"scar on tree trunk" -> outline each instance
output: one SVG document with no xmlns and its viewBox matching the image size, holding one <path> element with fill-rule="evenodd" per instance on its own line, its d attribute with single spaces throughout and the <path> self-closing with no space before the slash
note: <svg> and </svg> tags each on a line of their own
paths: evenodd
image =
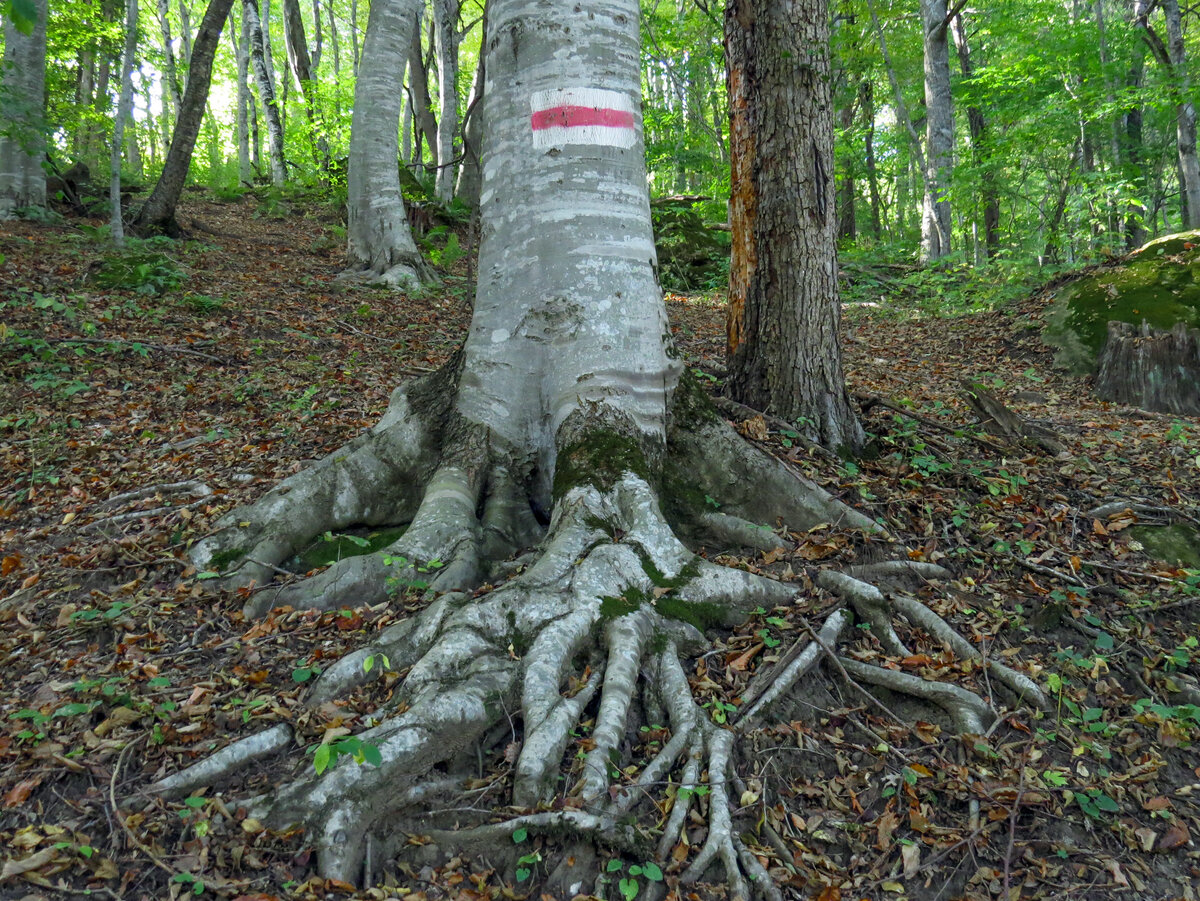
<svg viewBox="0 0 1200 901">
<path fill-rule="evenodd" d="M 769 720 L 773 705 L 824 660 L 858 686 L 879 686 L 940 710 L 963 732 L 982 732 L 998 714 L 983 694 L 843 658 L 836 648 L 855 622 L 866 623 L 889 655 L 909 654 L 893 623 L 897 613 L 962 657 L 979 660 L 977 649 L 916 599 L 875 586 L 949 575 L 939 567 L 900 559 L 816 574 L 818 584 L 846 602 L 771 672 L 755 680 L 733 727 L 717 725 L 693 695 L 688 676 L 692 659 L 710 646 L 705 632 L 738 624 L 753 610 L 792 603 L 797 587 L 707 561 L 676 536 L 713 546 L 744 536 L 752 546 L 777 546 L 776 522 L 801 530 L 825 521 L 886 541 L 880 527 L 739 437 L 687 376 L 675 391 L 667 447 L 648 449 L 618 411 L 602 405 L 570 415 L 557 434 L 558 461 L 549 524 L 530 505 L 528 467 L 477 426 L 450 413 L 463 362 L 461 354 L 441 371 L 396 391 L 378 426 L 220 521 L 191 554 L 199 568 L 221 570 L 226 584 L 252 588 L 246 612 L 258 616 L 274 605 L 324 609 L 383 601 L 406 587 L 426 593 L 424 611 L 383 631 L 324 671 L 304 700 L 314 708 L 374 682 L 387 666 L 404 677 L 355 738 L 378 765 L 345 766 L 277 781 L 269 794 L 238 802 L 270 828 L 303 825 L 324 876 L 369 885 L 383 862 L 404 849 L 412 833 L 430 834 L 441 847 L 480 850 L 515 867 L 513 834 L 519 830 L 541 835 L 565 853 L 547 866 L 568 865 L 568 849 L 586 847 L 640 861 L 659 860 L 669 879 L 689 884 L 721 871 L 733 898 L 782 898 L 759 859 L 743 844 L 736 811 L 741 789 L 733 753 L 739 737 Z M 355 524 L 407 523 L 407 531 L 388 549 L 342 561 L 310 578 L 271 584 L 279 565 L 317 534 Z M 251 763 L 282 755 L 297 744 L 291 725 L 280 724 L 237 742 L 152 786 L 160 795 L 177 796 L 231 780 Z M 513 812 L 500 822 L 466 802 L 480 759 L 501 759 L 515 732 L 520 747 L 506 783 Z M 1028 677 L 990 658 L 979 666 L 1008 701 L 1046 705 L 1044 696 Z M 701 847 L 677 851 L 689 815 L 706 793 L 708 833 Z M 664 739 L 648 761 L 634 761 L 629 736 L 648 723 L 663 724 Z M 592 721 L 586 753 L 579 759 L 569 748 L 583 721 Z M 484 581 L 499 587 L 477 594 Z"/>
</svg>

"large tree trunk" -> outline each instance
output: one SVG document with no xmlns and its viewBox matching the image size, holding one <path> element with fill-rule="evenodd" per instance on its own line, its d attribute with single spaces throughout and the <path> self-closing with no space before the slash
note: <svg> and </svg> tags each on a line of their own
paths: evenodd
<svg viewBox="0 0 1200 901">
<path fill-rule="evenodd" d="M 375 0 L 371 7 L 363 52 L 363 63 L 356 86 L 348 168 L 348 254 L 352 267 L 392 284 L 411 287 L 419 283 L 420 256 L 412 238 L 402 198 L 398 167 L 398 124 L 403 97 L 402 82 L 409 37 L 408 30 L 414 27 L 421 0 Z"/>
<path fill-rule="evenodd" d="M 926 113 L 926 146 L 925 191 L 923 203 L 921 255 L 924 261 L 936 261 L 951 253 L 951 204 L 946 196 L 952 169 L 954 141 L 954 124 L 949 62 L 947 0 L 920 0 L 924 48 L 924 58 Z"/>
<path fill-rule="evenodd" d="M 856 449 L 864 438 L 845 389 L 839 345 L 840 304 L 837 281 L 832 116 L 829 77 L 827 5 L 821 0 L 730 0 L 726 8 L 725 27 L 730 113 L 732 255 L 728 320 L 728 392 L 734 400 L 800 423 L 803 431 L 828 448 Z"/>
<path fill-rule="evenodd" d="M 715 412 L 673 352 L 655 267 L 641 134 L 637 0 L 582 0 L 562 6 L 535 0 L 496 0 L 489 13 L 479 294 L 464 349 L 441 371 L 397 391 L 377 426 L 245 508 L 232 511 L 193 550 L 198 565 L 225 571 L 230 586 L 268 581 L 282 561 L 317 534 L 354 523 L 410 522 L 403 536 L 385 551 L 341 561 L 318 575 L 251 595 L 246 611 L 256 616 L 272 603 L 329 608 L 382 601 L 398 586 L 428 585 L 429 605 L 326 669 L 305 700 L 317 708 L 391 669 L 405 674 L 387 707 L 357 739 L 376 764 L 277 780 L 268 794 L 245 803 L 248 813 L 273 828 L 301 823 L 326 878 L 371 883 L 372 867 L 408 845 L 406 831 L 426 832 L 447 852 L 466 842 L 510 850 L 520 829 L 547 835 L 547 866 L 573 857 L 551 842 L 606 846 L 641 862 L 691 859 L 680 881 L 697 882 L 719 861 L 731 899 L 782 899 L 767 870 L 741 840 L 732 744 L 821 660 L 820 645 L 810 644 L 728 730 L 716 725 L 693 698 L 683 661 L 708 647 L 703 628 L 735 622 L 759 605 L 774 606 L 792 596 L 792 587 L 705 560 L 680 543 L 672 528 L 695 527 L 703 539 L 779 548 L 778 537 L 751 524 L 781 519 L 796 529 L 836 521 L 879 535 L 879 528 L 742 440 Z M 830 572 L 821 583 L 848 599 L 889 655 L 909 654 L 890 623 L 889 604 L 1017 694 L 1045 704 L 1033 681 L 1003 665 L 980 660 L 974 647 L 918 601 L 889 600 L 860 578 Z M 153 787 L 176 797 L 293 746 L 292 728 L 283 724 L 233 744 Z M 931 699 L 965 732 L 984 733 L 993 715 L 980 696 L 842 658 L 856 680 Z M 512 804 L 527 810 L 500 822 L 457 801 L 480 753 L 495 754 L 497 743 L 514 749 Z M 626 734 L 657 721 L 671 737 L 638 771 Z M 831 650 L 851 623 L 849 610 L 836 610 L 820 630 L 820 643 Z M 701 848 L 689 847 L 685 828 L 706 794 L 709 827 Z M 581 762 L 567 748 L 582 719 L 592 721 Z M 432 803 L 454 810 L 453 832 L 440 830 L 427 811 Z M 678 786 L 665 826 L 654 799 L 668 782 Z M 556 899 L 579 893 L 572 880 L 545 890 Z M 575 803 L 551 806 L 566 779 Z M 537 557 L 512 562 L 513 553 L 538 544 Z M 704 512 L 706 495 L 721 503 L 721 513 Z"/>
<path fill-rule="evenodd" d="M 432 0 L 438 72 L 439 108 L 437 143 L 437 157 L 439 164 L 435 181 L 435 193 L 439 202 L 448 205 L 453 197 L 457 152 L 456 144 L 459 128 L 458 105 L 458 68 L 459 38 L 458 34 L 459 0 Z"/>
<path fill-rule="evenodd" d="M 133 228 L 138 232 L 178 234 L 180 230 L 175 220 L 176 209 L 184 187 L 208 97 L 213 58 L 234 0 L 211 0 L 193 44 L 185 90 L 164 168 L 151 194 L 137 216 Z"/>
<path fill-rule="evenodd" d="M 243 0 L 243 14 L 250 32 L 250 59 L 254 70 L 257 88 L 267 126 L 269 154 L 273 186 L 280 187 L 286 180 L 286 163 L 284 154 L 283 131 L 278 106 L 275 95 L 273 74 L 267 53 L 269 42 L 260 21 L 256 0 Z"/>
<path fill-rule="evenodd" d="M 14 12 L 3 14 L 4 47 L 3 68 L 0 72 L 0 120 L 5 124 L 0 130 L 0 219 L 10 219 L 17 210 L 28 207 L 44 207 L 46 202 L 46 182 L 42 165 L 45 143 L 43 113 L 45 79 L 47 0 L 33 0 L 33 21 L 17 22 Z"/>
</svg>

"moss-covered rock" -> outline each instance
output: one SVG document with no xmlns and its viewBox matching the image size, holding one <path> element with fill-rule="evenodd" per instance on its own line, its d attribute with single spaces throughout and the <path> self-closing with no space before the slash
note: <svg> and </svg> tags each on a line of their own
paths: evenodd
<svg viewBox="0 0 1200 901">
<path fill-rule="evenodd" d="M 1117 264 L 1096 269 L 1064 285 L 1047 313 L 1043 339 L 1058 349 L 1057 362 L 1078 374 L 1091 373 L 1107 336 L 1107 322 L 1116 320 L 1139 326 L 1144 320 L 1157 329 L 1169 329 L 1181 321 L 1191 327 L 1200 327 L 1200 230 L 1157 239 L 1134 252 Z"/>
<path fill-rule="evenodd" d="M 1181 523 L 1168 526 L 1159 526 L 1147 525 L 1130 527 L 1128 534 L 1143 545 L 1147 554 L 1153 558 L 1174 565 L 1200 570 L 1200 530 L 1193 526 Z"/>
</svg>

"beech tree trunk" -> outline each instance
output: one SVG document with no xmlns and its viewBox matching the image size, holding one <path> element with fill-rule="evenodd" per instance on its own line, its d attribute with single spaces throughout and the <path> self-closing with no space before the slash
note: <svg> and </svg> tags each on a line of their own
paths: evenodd
<svg viewBox="0 0 1200 901">
<path fill-rule="evenodd" d="M 431 100 L 428 83 L 428 72 L 421 39 L 421 12 L 418 11 L 409 49 L 408 63 L 410 99 L 413 111 L 413 119 L 418 131 L 415 142 L 413 163 L 419 163 L 421 159 L 421 149 L 422 138 L 429 149 L 433 165 L 438 165 L 437 122 L 431 110 Z"/>
<path fill-rule="evenodd" d="M 267 126 L 269 154 L 273 186 L 280 187 L 286 182 L 286 165 L 284 153 L 283 132 L 278 106 L 275 96 L 273 75 L 267 52 L 269 42 L 260 22 L 256 0 L 243 0 L 243 11 L 249 32 L 250 58 L 254 70 L 257 88 Z"/>
<path fill-rule="evenodd" d="M 309 133 L 315 161 L 323 168 L 328 168 L 329 156 L 328 145 L 323 134 L 316 102 L 313 60 L 309 53 L 301 12 L 298 0 L 282 0 L 282 11 L 284 26 L 285 46 L 289 65 L 296 87 L 300 92 L 309 126 Z"/>
<path fill-rule="evenodd" d="M 133 225 L 135 232 L 179 234 L 180 230 L 175 218 L 177 206 L 182 193 L 208 98 L 213 58 L 234 0 L 211 0 L 196 35 L 192 50 L 185 89 L 163 170 L 150 196 L 141 209 Z"/>
<path fill-rule="evenodd" d="M 402 196 L 398 168 L 398 124 L 402 106 L 404 65 L 410 35 L 422 0 L 374 0 L 371 6 L 360 71 L 356 85 L 348 168 L 348 253 L 352 267 L 368 272 L 391 284 L 413 287 L 419 282 L 420 257 L 410 231 Z"/>
<path fill-rule="evenodd" d="M 1168 74 L 1170 94 L 1176 103 L 1176 138 L 1181 194 L 1181 220 L 1185 229 L 1200 227 L 1200 158 L 1197 154 L 1197 117 L 1192 97 L 1178 0 L 1135 0 L 1135 20 L 1152 52 Z M 1166 43 L 1150 24 L 1148 17 L 1155 5 L 1160 5 L 1163 10 L 1167 36 Z"/>
<path fill-rule="evenodd" d="M 483 107 L 483 91 L 486 72 L 486 45 L 481 45 L 466 112 L 464 133 L 463 159 L 460 166 L 454 194 L 468 207 L 476 207 L 479 203 L 482 175 Z M 486 34 L 486 10 L 483 25 Z"/>
<path fill-rule="evenodd" d="M 452 199 L 456 170 L 454 161 L 458 155 L 456 145 L 459 129 L 457 80 L 458 70 L 459 38 L 458 34 L 459 0 L 432 0 L 438 72 L 439 106 L 437 141 L 437 157 L 439 164 L 435 181 L 435 194 L 440 203 L 448 205 Z"/>
<path fill-rule="evenodd" d="M 923 260 L 930 262 L 943 258 L 951 252 L 952 215 L 950 201 L 946 196 L 953 163 L 954 131 L 953 108 L 949 65 L 948 18 L 948 0 L 921 0 L 920 7 L 923 32 L 926 112 L 925 192 L 923 201 L 921 255 Z"/>
<path fill-rule="evenodd" d="M 248 60 L 249 40 L 243 5 L 240 16 L 231 15 L 229 19 L 229 28 L 230 42 L 235 55 L 237 87 L 236 130 L 239 184 L 252 185 L 252 175 L 250 145 L 249 108 L 250 94 L 248 80 L 249 58 Z"/>
<path fill-rule="evenodd" d="M 846 392 L 839 346 L 840 304 L 836 273 L 834 178 L 827 7 L 823 0 L 729 0 L 724 16 L 730 116 L 732 254 L 728 319 L 728 393 L 736 401 L 799 423 L 803 431 L 829 449 L 857 449 L 864 437 Z"/>
<path fill-rule="evenodd" d="M 138 0 L 126 0 L 125 23 L 125 41 L 119 69 L 119 87 L 118 102 L 114 120 L 110 157 L 110 220 L 111 236 L 114 243 L 119 246 L 124 242 L 123 216 L 121 202 L 121 166 L 123 157 L 126 120 L 131 117 L 132 93 L 132 72 L 138 33 Z"/>
<path fill-rule="evenodd" d="M 28 34 L 18 27 L 12 13 L 3 14 L 4 51 L 3 68 L 0 72 L 0 121 L 5 124 L 0 130 L 0 219 L 10 219 L 17 210 L 28 207 L 44 207 L 46 203 L 46 183 L 42 163 L 45 145 L 43 114 L 45 83 L 47 0 L 33 0 L 34 21 L 21 23 L 28 28 Z"/>
<path fill-rule="evenodd" d="M 976 105 L 970 105 L 967 110 L 968 125 L 974 162 L 979 171 L 980 187 L 980 204 L 982 208 L 986 257 L 991 260 L 1000 248 L 999 224 L 1000 218 L 999 195 L 995 173 L 992 168 L 987 119 L 982 109 Z M 952 20 L 951 28 L 963 77 L 968 80 L 975 78 L 976 68 L 969 44 L 965 14 L 961 12 Z"/>
</svg>

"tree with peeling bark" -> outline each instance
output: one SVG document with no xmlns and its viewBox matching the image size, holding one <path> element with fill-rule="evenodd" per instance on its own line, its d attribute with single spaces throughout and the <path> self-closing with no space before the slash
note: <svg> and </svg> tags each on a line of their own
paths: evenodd
<svg viewBox="0 0 1200 901">
<path fill-rule="evenodd" d="M 412 31 L 415 27 L 422 0 L 375 0 L 371 7 L 362 54 L 363 62 L 356 85 L 347 178 L 348 214 L 348 253 L 352 274 L 361 275 L 400 287 L 418 286 L 423 265 L 411 233 L 403 201 L 398 168 L 398 124 L 403 100 L 402 79 Z"/>
<path fill-rule="evenodd" d="M 378 752 L 378 765 L 310 772 L 241 804 L 266 825 L 301 824 L 327 878 L 370 883 L 376 865 L 408 845 L 407 832 L 430 833 L 445 851 L 457 846 L 507 855 L 518 830 L 545 833 L 570 851 L 551 861 L 547 893 L 562 898 L 596 883 L 596 846 L 642 861 L 670 856 L 700 795 L 708 793 L 708 835 L 677 878 L 695 882 L 720 868 L 734 898 L 781 897 L 760 861 L 744 844 L 734 818 L 739 789 L 732 748 L 860 617 L 893 653 L 905 650 L 890 620 L 894 609 L 965 656 L 977 657 L 973 647 L 919 602 L 885 598 L 870 582 L 900 570 L 939 574 L 939 567 L 902 560 L 821 576 L 821 582 L 850 601 L 744 710 L 733 728 L 714 722 L 691 695 L 688 659 L 708 646 L 703 629 L 739 621 L 754 608 L 788 602 L 797 589 L 759 575 L 717 565 L 692 552 L 678 536 L 775 548 L 781 539 L 754 524 L 783 521 L 798 529 L 833 520 L 883 539 L 879 527 L 743 440 L 717 415 L 694 381 L 682 377 L 656 279 L 640 120 L 637 3 L 632 0 L 586 0 L 552 8 L 536 0 L 497 0 L 489 13 L 479 292 L 465 345 L 442 370 L 396 390 L 380 423 L 347 445 L 224 519 L 192 551 L 197 565 L 222 572 L 228 585 L 266 587 L 281 563 L 316 535 L 353 524 L 409 523 L 402 537 L 383 551 L 341 561 L 317 575 L 250 593 L 246 613 L 260 616 L 273 604 L 326 609 L 386 601 L 397 586 L 428 584 L 427 606 L 324 671 L 306 701 L 321 706 L 380 676 L 379 659 L 404 675 L 392 699 L 357 738 Z M 460 804 L 448 820 L 429 812 L 464 792 L 480 754 L 509 744 L 514 727 L 521 730 L 509 801 L 521 811 L 499 821 Z M 245 767 L 291 748 L 291 726 L 280 725 L 224 749 L 153 786 L 171 797 L 228 780 Z M 963 731 L 981 731 L 993 715 L 987 704 L 965 689 L 843 659 L 856 680 L 915 695 L 946 710 Z M 628 784 L 613 782 L 613 767 L 629 772 L 627 734 L 650 722 L 664 723 L 671 736 Z M 1037 703 L 1042 697 L 1027 676 L 989 661 L 992 682 Z M 583 760 L 564 752 L 584 719 L 594 720 Z M 668 781 L 678 787 L 665 826 L 652 799 Z"/>
<path fill-rule="evenodd" d="M 33 16 L 19 18 L 16 9 L 3 16 L 4 42 L 3 68 L 0 72 L 0 205 L 0 220 L 11 218 L 19 209 L 46 206 L 46 185 L 42 162 L 44 154 L 43 111 L 45 83 L 47 0 L 35 0 L 31 6 Z"/>
<path fill-rule="evenodd" d="M 801 429 L 827 448 L 855 451 L 864 437 L 846 391 L 839 342 L 840 304 L 838 291 L 835 234 L 837 217 L 833 171 L 833 132 L 830 76 L 828 6 L 824 0 L 729 0 L 724 17 L 730 117 L 732 255 L 727 319 L 728 363 L 727 391 L 734 400 L 800 424 Z"/>
</svg>

